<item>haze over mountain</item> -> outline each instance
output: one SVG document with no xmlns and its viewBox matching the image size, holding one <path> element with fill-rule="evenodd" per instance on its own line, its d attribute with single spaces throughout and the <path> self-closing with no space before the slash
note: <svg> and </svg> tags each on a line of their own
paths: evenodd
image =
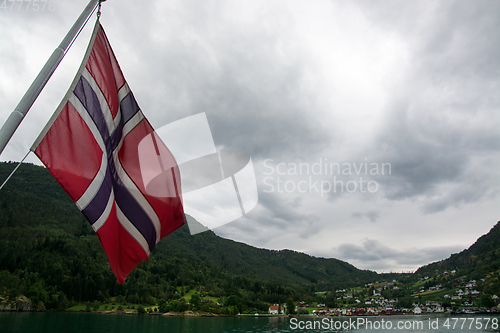
<svg viewBox="0 0 500 333">
<path fill-rule="evenodd" d="M 459 253 L 452 254 L 449 258 L 420 267 L 415 273 L 417 276 L 442 274 L 446 271 L 459 270 L 461 275 L 465 275 L 473 279 L 479 279 L 491 273 L 496 273 L 500 274 L 500 220 L 488 233 L 482 236 L 472 245 Z"/>
<path fill-rule="evenodd" d="M 222 238 L 210 231 L 190 236 L 187 224 L 160 241 L 147 261 L 139 265 L 130 275 L 124 285 L 119 285 L 111 271 L 105 254 L 93 230 L 74 204 L 45 168 L 30 164 L 23 164 L 0 193 L 0 295 L 27 295 L 31 300 L 43 302 L 47 308 L 62 309 L 71 302 L 81 302 L 121 297 L 132 303 L 151 304 L 152 297 L 158 299 L 174 299 L 180 288 L 201 288 L 208 295 L 219 297 L 237 295 L 256 308 L 265 309 L 266 303 L 283 302 L 288 298 L 301 299 L 316 291 L 331 290 L 361 286 L 377 280 L 403 279 L 407 281 L 413 281 L 425 276 L 442 277 L 445 271 L 457 270 L 459 275 L 472 279 L 488 278 L 489 290 L 497 291 L 500 262 L 500 223 L 496 224 L 488 234 L 482 236 L 469 248 L 444 260 L 421 267 L 413 274 L 378 274 L 372 271 L 358 269 L 345 261 L 313 257 L 307 254 L 289 250 L 268 250 Z M 17 163 L 0 163 L 0 178 L 4 180 Z"/>
</svg>

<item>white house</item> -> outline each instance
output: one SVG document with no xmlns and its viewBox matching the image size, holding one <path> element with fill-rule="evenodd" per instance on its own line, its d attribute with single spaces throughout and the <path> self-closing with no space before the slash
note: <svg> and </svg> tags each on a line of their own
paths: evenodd
<svg viewBox="0 0 500 333">
<path fill-rule="evenodd" d="M 273 305 L 272 304 L 269 308 L 269 314 L 285 314 L 284 308 L 281 306 L 277 304 Z"/>
</svg>

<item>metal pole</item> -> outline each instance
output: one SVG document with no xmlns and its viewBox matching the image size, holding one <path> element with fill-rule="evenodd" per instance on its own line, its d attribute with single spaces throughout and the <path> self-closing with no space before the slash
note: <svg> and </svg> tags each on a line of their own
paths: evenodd
<svg viewBox="0 0 500 333">
<path fill-rule="evenodd" d="M 77 20 L 59 45 L 54 51 L 29 88 L 26 92 L 17 106 L 11 114 L 0 130 L 0 154 L 2 153 L 5 147 L 21 122 L 61 61 L 69 48 L 69 46 L 95 9 L 99 1 L 100 0 L 90 0 L 90 1 Z"/>
</svg>

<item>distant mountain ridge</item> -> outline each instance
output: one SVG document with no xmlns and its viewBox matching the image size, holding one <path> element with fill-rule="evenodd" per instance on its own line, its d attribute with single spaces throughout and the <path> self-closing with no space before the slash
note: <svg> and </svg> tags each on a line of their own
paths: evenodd
<svg viewBox="0 0 500 333">
<path fill-rule="evenodd" d="M 348 263 L 337 259 L 316 258 L 306 254 L 290 250 L 282 250 L 278 251 L 258 248 L 245 244 L 222 238 L 209 231 L 191 236 L 186 225 L 183 228 L 165 238 L 165 242 L 160 242 L 158 251 L 166 252 L 181 251 L 198 257 L 203 260 L 226 269 L 234 274 L 241 275 L 260 280 L 270 280 L 288 283 L 311 285 L 311 284 L 328 285 L 336 284 L 349 285 L 355 285 L 368 282 L 376 278 L 377 272 L 360 270 Z"/>
</svg>

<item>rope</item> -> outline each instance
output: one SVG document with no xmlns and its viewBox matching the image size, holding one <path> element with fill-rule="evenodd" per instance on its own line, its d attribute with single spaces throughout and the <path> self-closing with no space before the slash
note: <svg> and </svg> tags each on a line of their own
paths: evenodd
<svg viewBox="0 0 500 333">
<path fill-rule="evenodd" d="M 68 52 L 72 45 L 74 43 L 81 32 L 86 25 L 88 21 L 92 15 L 96 8 L 95 6 L 92 11 L 88 16 L 86 20 L 72 40 L 68 47 L 66 49 L 64 53 L 65 56 L 67 52 Z M 98 4 L 97 20 L 99 20 L 100 15 L 101 1 L 99 1 Z M 1 190 L 1 186 L 0 188 Z"/>
<path fill-rule="evenodd" d="M 12 171 L 6 179 L 2 184 L 0 187 L 0 191 L 8 181 L 20 166 L 24 161 L 27 157 L 31 151 L 28 151 L 21 161 L 18 164 Z"/>
<path fill-rule="evenodd" d="M 64 53 L 64 55 L 66 54 L 81 32 L 92 15 L 96 8 L 94 7 L 92 11 L 88 16 L 86 20 L 70 43 L 68 47 L 66 49 Z M 0 191 L 8 181 L 17 170 L 27 157 L 29 155 L 30 151 L 28 151 L 21 161 L 18 164 L 9 175 L 5 181 L 4 181 L 0 187 Z M 99 20 L 101 13 L 101 3 L 105 1 L 106 0 L 99 0 L 98 3 L 97 20 Z"/>
<path fill-rule="evenodd" d="M 105 0 L 99 0 L 98 5 L 97 17 L 98 21 L 101 15 L 101 3 L 107 1 Z"/>
</svg>

